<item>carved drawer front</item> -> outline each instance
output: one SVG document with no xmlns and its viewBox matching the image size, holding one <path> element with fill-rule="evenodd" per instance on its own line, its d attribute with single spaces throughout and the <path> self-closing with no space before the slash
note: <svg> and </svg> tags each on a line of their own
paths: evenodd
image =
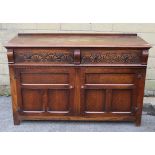
<svg viewBox="0 0 155 155">
<path fill-rule="evenodd" d="M 33 112 L 38 113 L 48 113 L 54 115 L 70 115 L 73 111 L 72 112 L 73 106 L 73 94 L 72 94 L 74 90 L 74 80 L 72 77 L 74 70 L 70 68 L 70 69 L 54 67 L 50 68 L 42 67 L 40 68 L 23 68 L 18 70 L 16 74 L 17 77 L 16 77 L 19 81 L 19 93 L 21 97 L 20 106 L 20 110 L 25 113 L 29 113 Z M 19 74 L 19 79 L 18 77 Z"/>
<path fill-rule="evenodd" d="M 27 48 L 23 49 L 15 49 L 14 51 L 15 63 L 42 63 L 65 64 L 70 64 L 74 63 L 74 53 L 73 49 L 63 48 L 31 48 Z"/>
<path fill-rule="evenodd" d="M 125 50 L 121 50 L 99 49 L 95 49 L 92 48 L 88 49 L 82 49 L 81 52 L 81 64 L 139 64 L 141 61 L 141 51 L 139 50 L 128 50 L 130 49 Z"/>
<path fill-rule="evenodd" d="M 111 69 L 93 68 L 82 69 L 82 75 L 81 88 L 82 94 L 81 92 L 82 104 L 82 108 L 83 114 L 88 115 L 101 115 L 107 113 L 133 113 L 135 112 L 136 100 L 136 91 L 137 87 L 136 82 L 138 77 L 137 76 L 136 71 L 128 69 Z"/>
</svg>

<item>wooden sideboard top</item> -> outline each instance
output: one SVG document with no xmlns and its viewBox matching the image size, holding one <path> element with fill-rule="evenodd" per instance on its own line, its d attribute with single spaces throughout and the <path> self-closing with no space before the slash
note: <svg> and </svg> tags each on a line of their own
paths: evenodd
<svg viewBox="0 0 155 155">
<path fill-rule="evenodd" d="M 130 34 L 132 33 L 127 34 L 123 33 L 122 34 L 118 33 L 24 33 L 20 33 L 6 44 L 5 46 L 6 48 L 23 47 L 110 47 L 127 48 L 147 48 L 147 49 L 151 47 L 150 45 L 136 34 Z"/>
</svg>

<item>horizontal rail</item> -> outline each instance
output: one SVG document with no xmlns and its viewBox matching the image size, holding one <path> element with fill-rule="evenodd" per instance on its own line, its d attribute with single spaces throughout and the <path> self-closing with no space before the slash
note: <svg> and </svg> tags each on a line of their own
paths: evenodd
<svg viewBox="0 0 155 155">
<path fill-rule="evenodd" d="M 68 84 L 22 84 L 21 86 L 22 88 L 33 89 L 73 89 L 73 86 Z"/>
<path fill-rule="evenodd" d="M 80 87 L 83 89 L 134 89 L 135 87 L 135 85 L 133 84 L 86 84 Z"/>
</svg>

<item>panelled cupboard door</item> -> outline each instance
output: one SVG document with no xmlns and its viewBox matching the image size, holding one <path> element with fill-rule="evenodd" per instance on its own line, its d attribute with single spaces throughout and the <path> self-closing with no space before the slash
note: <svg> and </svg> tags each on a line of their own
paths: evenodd
<svg viewBox="0 0 155 155">
<path fill-rule="evenodd" d="M 98 67 L 90 68 L 89 67 L 81 69 L 81 110 L 82 114 L 87 115 L 101 115 L 105 113 L 110 113 L 133 114 L 135 113 L 136 101 L 136 92 L 137 88 L 136 81 L 137 81 L 136 70 L 134 71 L 130 69 L 100 68 L 96 68 Z"/>
<path fill-rule="evenodd" d="M 20 111 L 26 113 L 30 113 L 35 112 L 36 114 L 39 113 L 48 113 L 54 115 L 69 115 L 73 113 L 74 105 L 73 101 L 74 87 L 74 78 L 73 80 L 74 70 L 71 68 L 60 68 L 56 67 L 48 68 L 41 67 L 43 68 L 35 68 L 31 67 L 33 68 L 27 69 L 28 68 L 17 69 L 18 75 L 18 80 L 17 84 L 20 86 L 17 88 L 20 88 L 18 93 L 19 103 L 19 107 Z"/>
</svg>

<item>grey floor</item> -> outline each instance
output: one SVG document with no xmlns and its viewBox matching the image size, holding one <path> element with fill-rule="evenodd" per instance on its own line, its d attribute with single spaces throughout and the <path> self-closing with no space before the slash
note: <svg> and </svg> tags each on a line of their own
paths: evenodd
<svg viewBox="0 0 155 155">
<path fill-rule="evenodd" d="M 121 122 L 95 122 L 76 122 L 56 121 L 24 121 L 18 126 L 14 126 L 13 124 L 11 106 L 11 98 L 9 97 L 0 97 L 0 131 L 3 132 L 154 132 L 155 130 L 155 116 L 147 115 L 145 112 L 142 117 L 142 123 L 141 127 L 136 127 L 133 123 Z"/>
</svg>

